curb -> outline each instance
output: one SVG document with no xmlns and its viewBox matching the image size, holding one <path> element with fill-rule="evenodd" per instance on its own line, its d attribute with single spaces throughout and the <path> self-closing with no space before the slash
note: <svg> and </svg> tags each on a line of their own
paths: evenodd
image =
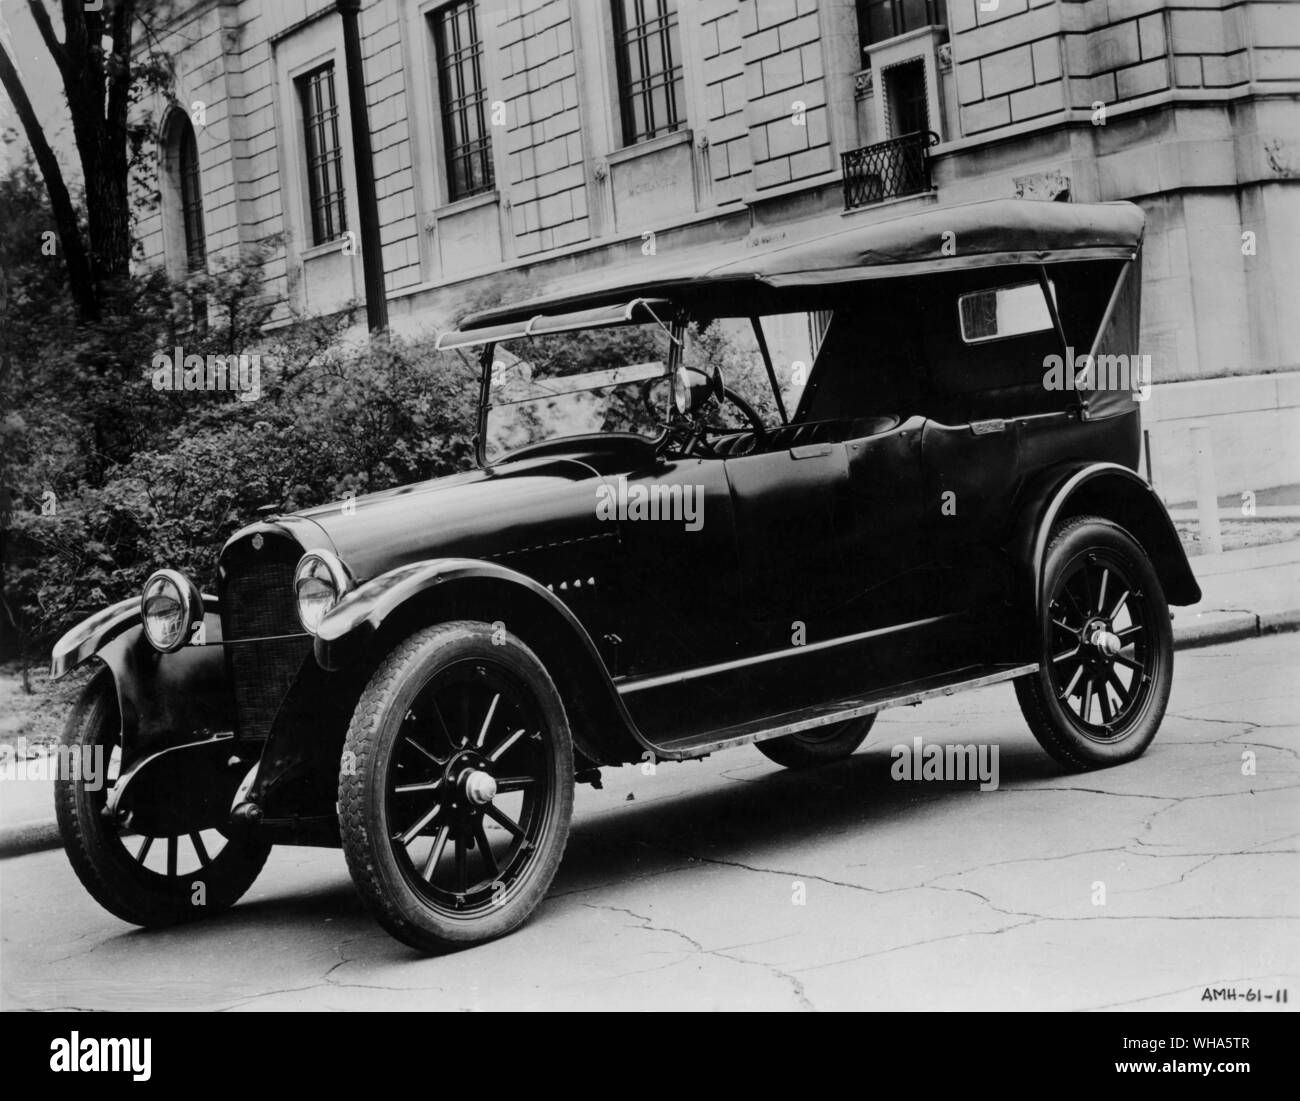
<svg viewBox="0 0 1300 1101">
<path fill-rule="evenodd" d="M 1286 611 L 1259 614 L 1241 611 L 1207 612 L 1198 617 L 1199 621 L 1179 626 L 1175 618 L 1174 639 L 1175 649 L 1188 649 L 1300 630 L 1300 608 Z M 52 818 L 25 822 L 18 825 L 0 828 L 0 860 L 60 848 L 61 842 L 56 821 Z"/>
<path fill-rule="evenodd" d="M 60 848 L 61 840 L 56 821 L 51 818 L 47 820 L 36 820 L 25 822 L 15 826 L 0 828 L 0 860 Z"/>
<path fill-rule="evenodd" d="M 1176 617 L 1174 621 L 1174 649 L 1187 649 L 1292 631 L 1300 630 L 1300 609 L 1260 614 L 1243 611 L 1211 611 L 1199 614 L 1194 621 L 1180 626 Z"/>
</svg>

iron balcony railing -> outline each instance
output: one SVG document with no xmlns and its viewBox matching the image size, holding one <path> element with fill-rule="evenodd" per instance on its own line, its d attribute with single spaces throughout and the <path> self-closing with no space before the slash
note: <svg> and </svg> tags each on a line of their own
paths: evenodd
<svg viewBox="0 0 1300 1101">
<path fill-rule="evenodd" d="M 917 131 L 842 154 L 845 209 L 850 210 L 892 198 L 924 192 L 931 190 L 929 159 L 929 149 L 941 140 L 935 132 Z"/>
</svg>

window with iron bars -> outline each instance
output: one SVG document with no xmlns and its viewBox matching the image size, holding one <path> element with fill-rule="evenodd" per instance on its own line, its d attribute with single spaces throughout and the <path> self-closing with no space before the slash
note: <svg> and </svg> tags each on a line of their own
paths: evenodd
<svg viewBox="0 0 1300 1101">
<path fill-rule="evenodd" d="M 193 128 L 187 119 L 181 127 L 178 152 L 178 168 L 187 268 L 191 272 L 204 269 L 206 263 L 206 241 L 203 215 L 197 144 Z"/>
<path fill-rule="evenodd" d="M 486 115 L 486 98 L 482 61 L 483 49 L 477 26 L 477 4 L 472 0 L 463 0 L 435 11 L 431 16 L 435 42 L 440 106 L 449 200 L 454 201 L 491 190 L 495 187 L 491 144 Z"/>
<path fill-rule="evenodd" d="M 681 105 L 683 82 L 676 0 L 613 0 L 613 20 L 618 86 L 624 145 L 631 145 L 680 129 L 683 124 Z"/>
<path fill-rule="evenodd" d="M 946 26 L 946 0 L 858 0 L 857 5 L 860 45 L 866 47 L 926 26 Z"/>
<path fill-rule="evenodd" d="M 342 155 L 333 65 L 329 64 L 299 78 L 298 83 L 304 123 L 308 173 L 308 185 L 313 245 L 321 245 L 337 239 L 347 230 L 344 185 L 342 175 Z"/>
</svg>

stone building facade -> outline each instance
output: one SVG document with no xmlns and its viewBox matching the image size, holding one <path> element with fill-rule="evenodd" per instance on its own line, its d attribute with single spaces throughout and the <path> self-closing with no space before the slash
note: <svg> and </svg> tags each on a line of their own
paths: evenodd
<svg viewBox="0 0 1300 1101">
<path fill-rule="evenodd" d="M 1147 212 L 1143 342 L 1160 384 L 1198 379 L 1176 402 L 1158 389 L 1151 422 L 1178 408 L 1165 432 L 1170 480 L 1186 465 L 1175 420 L 1230 410 L 1236 421 L 1219 425 L 1226 485 L 1300 482 L 1294 411 L 1300 400 L 1300 312 L 1293 306 L 1300 268 L 1300 4 L 1270 0 L 412 0 L 362 0 L 363 75 L 344 65 L 340 16 L 331 0 L 202 0 L 184 5 L 162 37 L 177 69 L 172 99 L 152 106 L 162 121 L 162 194 L 139 223 L 146 259 L 181 269 L 274 236 L 279 243 L 267 273 L 282 310 L 333 311 L 363 293 L 356 180 L 347 107 L 349 82 L 365 79 L 389 312 L 395 329 L 444 325 L 474 301 L 600 278 L 600 271 L 658 258 L 792 240 L 933 205 L 1004 196 L 1051 201 L 1134 200 Z M 1275 440 L 1263 458 L 1242 443 Z"/>
</svg>

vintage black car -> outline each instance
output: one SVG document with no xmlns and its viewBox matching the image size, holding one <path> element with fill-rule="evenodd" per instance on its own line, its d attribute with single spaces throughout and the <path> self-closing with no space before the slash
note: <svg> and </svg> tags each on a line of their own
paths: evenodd
<svg viewBox="0 0 1300 1101">
<path fill-rule="evenodd" d="M 66 634 L 53 651 L 55 677 L 94 657 L 100 665 L 69 721 L 66 742 L 106 753 L 109 784 L 59 783 L 58 818 L 74 869 L 97 900 L 124 920 L 153 927 L 228 907 L 250 886 L 274 844 L 341 846 L 364 902 L 394 937 L 427 952 L 472 945 L 515 929 L 545 896 L 566 846 L 575 782 L 598 782 L 601 766 L 691 759 L 749 743 L 791 768 L 836 761 L 858 748 L 881 709 L 1009 680 L 1041 745 L 1069 770 L 1129 762 L 1152 742 L 1166 707 L 1174 664 L 1169 604 L 1195 603 L 1200 593 L 1167 513 L 1138 470 L 1143 377 L 1138 356 L 1141 211 L 1127 205 L 1002 201 L 928 210 L 802 242 L 769 244 L 726 262 L 642 257 L 588 289 L 484 311 L 438 342 L 481 358 L 477 470 L 255 523 L 236 533 L 221 551 L 213 595 L 171 570 Z M 773 354 L 774 333 L 807 337 L 808 361 Z"/>
</svg>

